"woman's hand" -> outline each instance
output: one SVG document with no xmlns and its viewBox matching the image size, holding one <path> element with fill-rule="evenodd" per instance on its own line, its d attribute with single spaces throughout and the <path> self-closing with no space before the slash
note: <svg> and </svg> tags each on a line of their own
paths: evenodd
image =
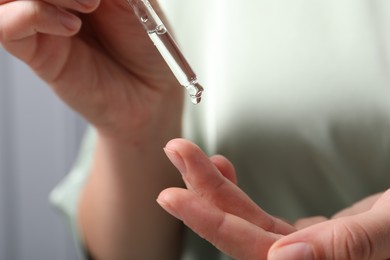
<svg viewBox="0 0 390 260">
<path fill-rule="evenodd" d="M 158 197 L 159 204 L 170 213 L 180 219 L 188 226 L 201 236 L 209 241 L 222 251 L 236 259 L 364 259 L 385 259 L 390 257 L 390 250 L 388 246 L 390 242 L 390 190 L 382 195 L 374 195 L 340 212 L 329 220 L 323 217 L 315 217 L 300 220 L 293 226 L 267 214 L 249 199 L 235 184 L 235 175 L 234 168 L 228 160 L 220 156 L 214 156 L 209 159 L 199 148 L 187 141 L 176 139 L 168 143 L 165 150 L 170 160 L 182 173 L 187 189 L 171 188 L 164 190 Z"/>
<path fill-rule="evenodd" d="M 175 79 L 147 35 L 125 0 L 82 0 L 78 1 L 50 0 L 0 0 L 0 43 L 12 54 L 26 63 L 41 77 L 46 81 L 65 102 L 85 117 L 100 130 L 110 133 L 121 134 L 130 132 L 135 133 L 146 126 L 152 129 L 169 120 L 179 121 L 181 114 L 182 93 Z"/>
<path fill-rule="evenodd" d="M 291 259 L 379 259 L 390 259 L 390 189 L 384 193 L 373 195 L 362 200 L 350 207 L 341 211 L 328 220 L 322 217 L 301 220 L 296 223 L 297 227 L 302 229 L 277 241 L 271 248 L 269 255 L 269 259 L 286 259 L 286 255 Z"/>
<path fill-rule="evenodd" d="M 181 173 L 188 189 L 170 188 L 163 191 L 158 197 L 158 201 L 163 208 L 173 215 L 180 219 L 188 226 L 201 236 L 209 241 L 222 251 L 237 259 L 265 259 L 268 251 L 272 244 L 283 236 L 295 231 L 294 227 L 266 213 L 260 208 L 243 192 L 235 184 L 235 172 L 231 163 L 225 158 L 221 156 L 214 156 L 209 159 L 198 147 L 187 141 L 180 139 L 175 139 L 167 144 L 165 150 L 168 157 Z"/>
<path fill-rule="evenodd" d="M 89 177 L 81 192 L 78 208 L 77 220 L 84 245 L 91 256 L 97 259 L 176 259 L 180 252 L 181 224 L 166 214 L 155 202 L 155 196 L 165 187 L 181 185 L 181 178 L 175 174 L 172 166 L 161 151 L 167 141 L 180 135 L 182 110 L 182 89 L 134 15 L 132 10 L 125 0 L 0 0 L 0 42 L 4 48 L 30 66 L 68 105 L 81 114 L 97 129 L 98 135 Z M 157 11 L 156 3 L 151 1 Z"/>
</svg>

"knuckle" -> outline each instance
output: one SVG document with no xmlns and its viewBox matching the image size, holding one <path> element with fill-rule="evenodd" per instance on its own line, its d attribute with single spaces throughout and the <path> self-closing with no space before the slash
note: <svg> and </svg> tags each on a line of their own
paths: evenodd
<svg viewBox="0 0 390 260">
<path fill-rule="evenodd" d="M 371 259 L 373 255 L 373 244 L 368 233 L 363 226 L 356 222 L 351 222 L 345 223 L 340 220 L 339 224 L 333 227 L 332 238 L 332 246 L 333 250 L 330 252 L 332 255 L 331 259 Z"/>
<path fill-rule="evenodd" d="M 11 41 L 15 40 L 22 29 L 23 25 L 27 23 L 26 20 L 30 24 L 34 23 L 38 16 L 39 11 L 37 6 L 39 1 L 33 3 L 29 1 L 23 2 L 15 1 L 0 5 L 0 41 L 4 44 Z"/>
<path fill-rule="evenodd" d="M 30 12 L 28 14 L 32 23 L 39 23 L 41 19 L 43 10 L 43 6 L 42 2 L 38 1 L 35 2 L 37 3 L 31 4 Z"/>
</svg>

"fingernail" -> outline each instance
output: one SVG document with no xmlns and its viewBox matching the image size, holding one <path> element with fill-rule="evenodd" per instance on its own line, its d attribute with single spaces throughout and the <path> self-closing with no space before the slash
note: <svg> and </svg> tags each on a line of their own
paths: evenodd
<svg viewBox="0 0 390 260">
<path fill-rule="evenodd" d="M 162 194 L 160 194 L 156 200 L 159 205 L 170 214 L 178 219 L 182 220 L 180 215 L 171 205 L 168 201 L 169 199 L 166 198 L 166 195 Z"/>
<path fill-rule="evenodd" d="M 279 248 L 273 249 L 269 254 L 269 259 L 272 260 L 283 260 L 287 259 L 292 260 L 314 260 L 314 255 L 311 246 L 307 244 L 303 243 L 293 243 L 295 244 L 290 244 Z"/>
<path fill-rule="evenodd" d="M 175 166 L 180 172 L 183 175 L 187 174 L 186 173 L 186 167 L 183 159 L 180 155 L 180 154 L 173 150 L 171 150 L 165 147 L 164 150 L 164 151 L 169 159 Z"/>
<path fill-rule="evenodd" d="M 71 31 L 73 31 L 77 30 L 80 26 L 80 21 L 78 17 L 74 16 L 74 15 L 62 10 L 60 10 L 59 13 L 59 19 L 63 26 L 67 29 Z"/>
<path fill-rule="evenodd" d="M 88 8 L 92 8 L 96 6 L 97 2 L 96 0 L 77 0 L 77 2 L 81 4 L 83 6 Z"/>
</svg>

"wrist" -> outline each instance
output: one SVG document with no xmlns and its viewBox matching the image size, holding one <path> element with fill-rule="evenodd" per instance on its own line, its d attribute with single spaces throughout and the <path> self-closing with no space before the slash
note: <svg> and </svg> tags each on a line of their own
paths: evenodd
<svg viewBox="0 0 390 260">
<path fill-rule="evenodd" d="M 171 99 L 167 98 L 153 104 L 133 108 L 129 113 L 111 113 L 109 118 L 94 125 L 100 138 L 105 141 L 110 143 L 123 145 L 155 143 L 163 141 L 165 146 L 166 142 L 173 138 L 181 136 L 182 122 L 182 113 L 183 111 L 182 98 L 177 98 Z"/>
<path fill-rule="evenodd" d="M 170 140 L 174 138 L 181 137 L 182 129 L 182 123 L 181 119 L 171 119 L 169 120 L 158 120 L 156 123 L 153 119 L 147 123 L 137 126 L 122 124 L 124 125 L 95 126 L 97 134 L 99 140 L 111 146 L 124 146 L 128 147 L 153 146 L 160 144 L 164 146 Z"/>
</svg>

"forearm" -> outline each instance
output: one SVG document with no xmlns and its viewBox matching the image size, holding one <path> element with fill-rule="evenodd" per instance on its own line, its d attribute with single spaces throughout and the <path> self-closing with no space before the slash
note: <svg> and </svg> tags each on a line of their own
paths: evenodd
<svg viewBox="0 0 390 260">
<path fill-rule="evenodd" d="M 150 129 L 150 136 L 145 130 L 137 137 L 126 140 L 109 135 L 98 134 L 98 138 L 91 175 L 82 194 L 79 207 L 79 222 L 85 244 L 94 258 L 99 259 L 177 259 L 180 251 L 181 229 L 181 224 L 165 213 L 156 202 L 157 195 L 160 191 L 169 186 L 181 186 L 181 179 L 167 159 L 162 149 L 170 138 L 179 135 L 179 126 L 167 127 L 166 124 L 159 129 Z"/>
</svg>

